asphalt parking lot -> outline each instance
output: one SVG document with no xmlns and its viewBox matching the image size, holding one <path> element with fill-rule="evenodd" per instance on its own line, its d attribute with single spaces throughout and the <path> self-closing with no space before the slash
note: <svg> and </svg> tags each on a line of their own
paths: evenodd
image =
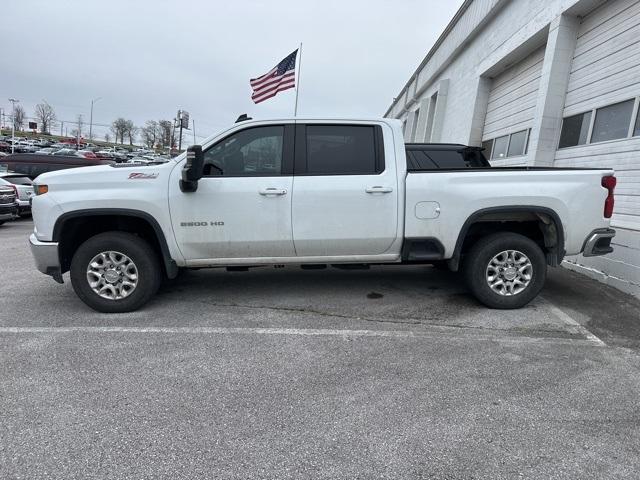
<svg viewBox="0 0 640 480">
<path fill-rule="evenodd" d="M 32 222 L 24 220 L 0 226 L 0 364 L 2 368 L 0 391 L 0 478 L 467 478 L 637 478 L 640 467 L 640 301 L 572 272 L 554 268 L 540 299 L 518 311 L 491 311 L 479 305 L 465 291 L 457 275 L 427 267 L 384 267 L 363 271 L 279 269 L 266 268 L 243 272 L 208 270 L 192 272 L 166 288 L 143 310 L 129 314 L 107 315 L 91 311 L 77 299 L 68 280 L 61 286 L 35 270 L 26 241 Z"/>
</svg>

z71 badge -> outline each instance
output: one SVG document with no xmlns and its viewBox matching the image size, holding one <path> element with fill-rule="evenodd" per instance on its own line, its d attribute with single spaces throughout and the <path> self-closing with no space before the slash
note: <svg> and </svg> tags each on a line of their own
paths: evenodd
<svg viewBox="0 0 640 480">
<path fill-rule="evenodd" d="M 154 179 L 158 177 L 160 173 L 149 173 L 135 172 L 129 174 L 128 179 Z"/>
</svg>

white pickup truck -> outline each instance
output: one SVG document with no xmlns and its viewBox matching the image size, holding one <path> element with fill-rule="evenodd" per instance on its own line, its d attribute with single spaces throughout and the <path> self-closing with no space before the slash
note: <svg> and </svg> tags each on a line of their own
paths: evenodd
<svg viewBox="0 0 640 480">
<path fill-rule="evenodd" d="M 493 308 L 519 308 L 533 299 L 544 285 L 547 265 L 558 266 L 566 254 L 603 255 L 612 251 L 610 243 L 615 231 L 609 228 L 615 183 L 612 169 L 491 168 L 478 148 L 447 144 L 404 144 L 400 121 L 386 119 L 360 120 L 297 119 L 240 122 L 165 164 L 134 165 L 114 164 L 47 173 L 37 177 L 32 205 L 35 227 L 30 241 L 37 268 L 62 284 L 62 275 L 69 270 L 74 291 L 89 306 L 101 312 L 123 312 L 138 309 L 153 296 L 164 278 L 175 278 L 182 268 L 225 267 L 239 271 L 253 266 L 297 264 L 307 268 L 336 267 L 366 267 L 372 264 L 436 264 L 463 273 L 469 289 L 481 303 Z"/>
</svg>

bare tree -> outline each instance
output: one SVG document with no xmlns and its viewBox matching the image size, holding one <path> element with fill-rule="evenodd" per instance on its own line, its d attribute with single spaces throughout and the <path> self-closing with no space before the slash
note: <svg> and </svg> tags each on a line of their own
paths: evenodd
<svg viewBox="0 0 640 480">
<path fill-rule="evenodd" d="M 118 141 L 120 131 L 119 127 L 118 120 L 116 120 L 111 124 L 110 129 L 114 136 L 114 142 L 117 143 Z"/>
<path fill-rule="evenodd" d="M 120 117 L 115 120 L 112 124 L 110 128 L 115 137 L 115 142 L 117 143 L 119 138 L 122 145 L 124 142 L 125 135 L 127 135 L 128 123 L 124 118 Z"/>
<path fill-rule="evenodd" d="M 159 134 L 159 138 L 162 149 L 166 146 L 171 146 L 171 140 L 173 127 L 173 123 L 169 120 L 158 120 Z"/>
<path fill-rule="evenodd" d="M 137 134 L 139 130 L 134 124 L 132 120 L 126 120 L 124 126 L 124 132 L 128 138 L 129 140 L 129 145 L 133 145 L 133 141 L 136 137 Z"/>
<path fill-rule="evenodd" d="M 25 118 L 25 112 L 24 108 L 20 105 L 16 105 L 14 112 L 13 123 L 15 130 L 20 131 L 22 130 L 23 123 Z"/>
<path fill-rule="evenodd" d="M 111 137 L 109 133 L 108 132 L 104 134 L 104 138 L 105 142 L 109 143 L 111 139 Z"/>
<path fill-rule="evenodd" d="M 145 122 L 145 126 L 140 129 L 141 140 L 146 147 L 152 148 L 155 146 L 157 141 L 160 134 L 160 129 L 157 121 L 151 120 Z"/>
<path fill-rule="evenodd" d="M 36 105 L 35 110 L 35 118 L 39 121 L 42 133 L 50 133 L 50 128 L 52 124 L 56 119 L 55 110 L 46 101 L 42 101 L 44 102 Z"/>
</svg>

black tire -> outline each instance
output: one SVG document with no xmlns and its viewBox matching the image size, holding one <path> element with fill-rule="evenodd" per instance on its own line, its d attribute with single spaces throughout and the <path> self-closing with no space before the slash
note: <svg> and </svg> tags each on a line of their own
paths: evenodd
<svg viewBox="0 0 640 480">
<path fill-rule="evenodd" d="M 83 243 L 76 251 L 71 262 L 70 273 L 71 281 L 74 291 L 83 302 L 96 311 L 107 313 L 119 313 L 135 311 L 149 301 L 159 288 L 162 279 L 162 275 L 158 258 L 151 246 L 144 240 L 130 233 L 118 232 L 105 232 L 92 237 Z M 87 268 L 92 259 L 97 255 L 107 251 L 114 251 L 122 253 L 131 259 L 137 269 L 137 284 L 131 293 L 120 299 L 105 299 L 92 290 L 87 278 Z"/>
<path fill-rule="evenodd" d="M 530 239 L 522 235 L 509 232 L 500 232 L 482 238 L 474 245 L 465 257 L 463 267 L 463 272 L 467 286 L 478 300 L 488 307 L 498 309 L 514 309 L 523 307 L 538 295 L 545 283 L 547 266 L 545 256 L 540 246 Z M 493 290 L 487 280 L 487 270 L 490 262 L 497 254 L 509 250 L 514 250 L 522 253 L 527 256 L 531 264 L 531 277 L 527 286 L 520 292 L 510 295 L 503 295 Z"/>
</svg>

